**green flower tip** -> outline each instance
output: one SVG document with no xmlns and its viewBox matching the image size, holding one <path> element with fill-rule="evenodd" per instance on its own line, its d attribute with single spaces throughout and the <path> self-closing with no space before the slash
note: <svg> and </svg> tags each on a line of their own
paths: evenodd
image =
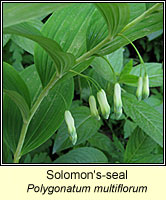
<svg viewBox="0 0 166 200">
<path fill-rule="evenodd" d="M 101 109 L 102 114 L 105 119 L 108 119 L 110 114 L 110 106 L 109 106 L 105 92 L 102 88 L 97 94 L 97 98 Z"/>
<path fill-rule="evenodd" d="M 137 87 L 136 96 L 139 101 L 142 99 L 142 94 L 143 80 L 141 76 L 140 76 L 138 80 L 138 86 Z"/>
<path fill-rule="evenodd" d="M 91 114 L 93 116 L 98 120 L 100 120 L 100 118 L 96 105 L 96 101 L 94 96 L 92 94 L 89 98 L 89 102 Z"/>
<path fill-rule="evenodd" d="M 70 139 L 71 139 L 73 145 L 75 145 L 77 141 L 77 135 L 75 126 L 73 117 L 72 116 L 70 111 L 66 110 L 65 113 L 65 121 L 67 125 Z"/>
<path fill-rule="evenodd" d="M 143 99 L 144 99 L 148 98 L 150 93 L 149 86 L 149 79 L 148 75 L 145 75 L 143 79 L 143 89 L 142 93 Z"/>
<path fill-rule="evenodd" d="M 116 83 L 114 87 L 114 111 L 116 118 L 120 118 L 121 114 L 122 114 L 122 107 L 121 92 L 121 88 L 119 84 L 120 83 Z"/>
</svg>

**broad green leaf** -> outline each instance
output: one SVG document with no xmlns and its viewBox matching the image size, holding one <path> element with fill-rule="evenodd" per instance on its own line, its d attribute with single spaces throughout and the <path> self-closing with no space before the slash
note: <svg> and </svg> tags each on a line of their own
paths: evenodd
<svg viewBox="0 0 166 200">
<path fill-rule="evenodd" d="M 6 144 L 10 150 L 11 150 L 13 154 L 16 150 L 17 145 L 21 130 L 22 126 L 22 122 L 23 122 L 21 114 L 19 109 L 16 105 L 8 96 L 4 95 L 3 106 L 3 138 Z"/>
<path fill-rule="evenodd" d="M 124 147 L 120 140 L 119 139 L 115 134 L 113 134 L 113 138 L 114 144 L 119 151 L 123 153 L 124 153 Z"/>
<path fill-rule="evenodd" d="M 95 9 L 88 26 L 86 36 L 86 41 L 87 49 L 88 51 L 93 48 L 108 36 L 108 32 L 107 25 L 105 21 L 100 12 L 98 12 L 97 8 Z"/>
<path fill-rule="evenodd" d="M 147 10 L 153 6 L 154 5 L 156 4 L 154 3 L 144 3 L 146 4 L 146 8 Z"/>
<path fill-rule="evenodd" d="M 119 81 L 120 83 L 124 83 L 128 85 L 135 86 L 137 86 L 138 82 L 138 76 L 133 75 L 129 74 L 125 74 L 121 76 L 120 75 Z"/>
<path fill-rule="evenodd" d="M 146 4 L 144 3 L 138 2 L 140 3 L 128 3 L 130 11 L 130 17 L 129 22 L 130 22 L 142 14 L 146 9 Z"/>
<path fill-rule="evenodd" d="M 145 63 L 145 66 L 147 70 L 147 73 L 149 77 L 149 83 L 150 87 L 157 87 L 163 85 L 163 75 L 162 64 L 158 63 Z M 140 68 L 143 67 L 141 64 L 137 65 L 136 67 L 132 68 L 131 74 L 138 76 L 139 76 L 140 72 Z"/>
<path fill-rule="evenodd" d="M 120 73 L 123 67 L 123 48 L 121 48 L 112 53 L 106 56 L 113 67 L 115 72 Z"/>
<path fill-rule="evenodd" d="M 31 151 L 39 146 L 49 139 L 55 132 L 58 129 L 62 122 L 64 118 L 64 114 L 65 110 L 69 109 L 73 96 L 73 79 L 68 79 L 62 83 L 58 82 L 52 87 L 48 93 L 49 94 L 45 96 L 30 122 L 27 132 L 23 148 L 22 149 L 22 155 L 23 155 Z"/>
<path fill-rule="evenodd" d="M 31 40 L 24 37 L 23 37 L 16 35 L 12 35 L 11 39 L 20 47 L 29 53 L 33 55 L 34 55 L 34 50 L 35 42 Z M 32 20 L 28 22 L 30 24 L 39 30 L 42 28 L 43 24 L 41 21 L 37 20 Z M 5 33 L 4 37 L 6 35 Z"/>
<path fill-rule="evenodd" d="M 136 123 L 133 122 L 127 119 L 124 125 L 124 138 L 128 138 L 134 130 L 136 127 L 137 126 Z"/>
<path fill-rule="evenodd" d="M 72 150 L 66 154 L 61 156 L 54 161 L 54 163 L 106 163 L 108 162 L 107 158 L 104 154 L 104 153 L 94 148 L 90 147 L 81 147 L 83 148 L 79 148 Z"/>
<path fill-rule="evenodd" d="M 44 70 L 42 67 L 42 66 L 37 65 L 36 67 L 40 77 L 43 86 L 46 86 L 56 69 L 58 74 L 60 75 L 69 69 L 73 66 L 75 62 L 75 58 L 72 54 L 66 53 L 64 53 L 59 45 L 53 40 L 42 36 L 42 34 L 34 27 L 27 23 L 22 23 L 17 25 L 11 26 L 9 28 L 5 28 L 4 31 L 5 33 L 9 33 L 19 35 L 30 39 L 38 43 L 50 56 L 54 62 L 54 67 L 53 72 L 51 75 L 51 77 L 48 78 L 48 74 L 46 74 L 45 70 L 47 69 L 47 65 L 44 66 Z M 42 56 L 34 58 L 42 60 L 41 59 Z"/>
<path fill-rule="evenodd" d="M 134 22 L 134 24 L 132 20 L 132 26 L 128 26 L 128 25 L 124 28 L 122 33 L 129 39 L 132 41 L 143 37 L 161 29 L 163 29 L 163 9 L 162 4 L 157 4 L 157 6 L 155 5 L 154 9 L 151 9 L 151 12 L 147 12 L 142 14 L 142 17 L 139 16 L 137 21 L 137 17 Z M 99 54 L 105 55 L 109 54 L 114 51 L 128 44 L 129 42 L 125 39 L 119 36 L 115 37 L 115 38 L 105 45 L 103 47 L 98 53 Z"/>
<path fill-rule="evenodd" d="M 125 152 L 124 158 L 124 162 L 127 163 L 137 163 L 138 160 L 146 156 L 150 156 L 149 155 L 156 146 L 156 144 L 147 134 L 143 133 L 143 132 L 140 128 L 136 128 L 132 133 L 128 140 Z"/>
<path fill-rule="evenodd" d="M 21 78 L 23 79 L 27 86 L 29 90 L 31 98 L 31 104 L 33 104 L 39 95 L 42 89 L 42 87 L 40 79 L 36 70 L 35 65 L 32 65 L 26 68 L 22 71 L 20 73 Z"/>
<path fill-rule="evenodd" d="M 97 133 L 91 137 L 88 141 L 92 147 L 94 147 L 106 152 L 111 155 L 115 148 L 113 143 L 109 137 L 105 135 L 100 133 Z"/>
<path fill-rule="evenodd" d="M 6 45 L 9 40 L 10 40 L 11 36 L 10 34 L 6 34 L 4 35 L 3 33 L 3 47 Z"/>
<path fill-rule="evenodd" d="M 19 74 L 12 66 L 7 63 L 4 62 L 3 65 L 3 88 L 7 90 L 12 90 L 19 93 L 25 100 L 29 107 L 30 107 L 31 101 L 28 89 L 25 83 Z"/>
<path fill-rule="evenodd" d="M 157 38 L 158 37 L 162 34 L 163 34 L 163 29 L 157 31 L 153 33 L 152 33 L 147 36 L 148 37 L 148 41 L 151 41 Z"/>
<path fill-rule="evenodd" d="M 71 53 L 75 55 L 75 57 L 78 57 L 85 52 L 86 52 L 86 35 L 87 25 L 93 12 L 94 8 L 91 4 L 74 4 L 71 6 L 63 9 L 63 13 L 62 11 L 58 11 L 54 13 L 44 25 L 41 31 L 42 35 L 51 39 L 55 40 L 62 48 L 65 52 L 67 52 Z M 45 87 L 54 73 L 55 69 L 53 61 L 50 59 L 48 55 L 41 47 L 37 45 L 35 49 L 35 64 L 42 78 L 42 83 Z"/>
<path fill-rule="evenodd" d="M 87 32 L 87 50 L 89 50 L 96 46 L 98 44 L 104 39 L 105 39 L 108 34 L 107 24 L 106 23 L 100 12 L 99 13 L 97 9 L 95 9 L 94 13 L 90 21 Z M 145 3 L 128 3 L 130 11 L 129 10 L 130 16 L 129 22 L 131 21 L 143 13 L 146 9 Z"/>
<path fill-rule="evenodd" d="M 3 26 L 6 27 L 17 24 L 23 22 L 28 21 L 32 19 L 38 18 L 44 15 L 46 16 L 55 10 L 64 8 L 65 7 L 71 5 L 70 3 L 13 3 L 9 2 L 11 3 L 3 3 Z"/>
<path fill-rule="evenodd" d="M 152 154 L 145 156 L 140 158 L 140 159 L 137 160 L 137 163 L 155 163 L 160 164 L 158 163 L 163 163 L 163 158 L 164 158 L 162 154 Z"/>
<path fill-rule="evenodd" d="M 129 17 L 129 7 L 127 3 L 95 3 L 95 4 L 97 8 L 102 14 L 107 24 L 108 29 L 108 33 L 111 38 L 113 38 L 116 34 L 120 32 L 124 26 L 128 23 Z"/>
<path fill-rule="evenodd" d="M 76 145 L 78 145 L 84 142 L 90 138 L 92 136 L 97 133 L 97 131 L 100 127 L 101 126 L 101 122 L 96 120 L 96 119 L 91 116 L 89 108 L 82 106 L 81 107 L 77 107 L 71 110 L 72 115 L 75 120 L 75 125 L 77 133 L 77 140 Z M 56 135 L 53 149 L 53 153 L 58 152 L 73 146 L 69 138 L 68 131 L 67 127 L 65 122 L 64 122 L 58 131 L 57 135 Z"/>
<path fill-rule="evenodd" d="M 120 79 L 121 77 L 121 76 L 129 74 L 131 72 L 133 65 L 133 60 L 131 59 L 124 67 L 121 72 L 120 75 Z"/>
<path fill-rule="evenodd" d="M 102 58 L 100 57 L 96 57 L 91 64 L 91 65 L 98 74 L 98 75 L 103 77 L 106 80 L 110 82 L 114 82 L 115 80 L 115 78 L 112 70 L 108 63 Z"/>
<path fill-rule="evenodd" d="M 5 94 L 6 95 L 16 104 L 20 111 L 23 118 L 23 121 L 27 121 L 29 117 L 30 113 L 29 107 L 28 106 L 24 98 L 18 93 L 14 91 L 10 90 L 3 89 L 5 90 L 3 91 Z"/>
<path fill-rule="evenodd" d="M 18 72 L 22 71 L 24 68 L 22 64 L 23 58 L 24 50 L 20 47 L 13 41 L 11 40 L 10 44 L 9 51 L 12 55 L 11 61 L 12 60 L 13 60 L 12 65 Z M 6 59 L 7 61 L 9 60 L 7 59 Z"/>
<path fill-rule="evenodd" d="M 47 153 L 37 153 L 39 154 L 35 154 L 34 157 L 31 157 L 30 153 L 29 155 L 28 153 L 24 160 L 24 163 L 51 163 L 51 160 Z"/>
<path fill-rule="evenodd" d="M 134 122 L 149 136 L 157 143 L 162 147 L 163 145 L 163 122 L 162 115 L 152 107 L 143 101 L 138 101 L 135 96 L 132 95 L 128 93 L 127 94 L 123 94 L 123 104 L 124 110 L 127 115 L 127 116 L 131 117 Z"/>
<path fill-rule="evenodd" d="M 4 138 L 2 142 L 3 142 L 2 149 L 3 147 L 3 154 L 2 158 L 3 160 L 3 164 L 6 163 L 12 163 L 13 162 L 12 157 L 12 153 L 6 144 L 4 140 Z"/>
</svg>

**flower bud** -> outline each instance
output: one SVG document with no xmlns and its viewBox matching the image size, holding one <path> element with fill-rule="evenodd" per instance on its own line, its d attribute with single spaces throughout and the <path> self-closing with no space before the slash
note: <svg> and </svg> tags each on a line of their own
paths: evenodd
<svg viewBox="0 0 166 200">
<path fill-rule="evenodd" d="M 105 119 L 108 119 L 110 114 L 110 106 L 109 106 L 105 92 L 102 88 L 97 94 L 97 98 L 101 109 L 102 114 Z"/>
<path fill-rule="evenodd" d="M 142 94 L 143 80 L 141 76 L 140 76 L 138 80 L 138 86 L 137 87 L 136 96 L 139 101 L 142 99 Z"/>
<path fill-rule="evenodd" d="M 149 98 L 148 97 L 150 92 L 149 89 L 149 80 L 148 75 L 145 75 L 143 79 L 143 89 L 142 93 L 143 99 Z"/>
<path fill-rule="evenodd" d="M 65 120 L 68 128 L 69 136 L 71 140 L 73 145 L 75 145 L 77 141 L 77 136 L 76 129 L 74 124 L 74 120 L 70 112 L 71 111 L 66 110 L 65 113 Z"/>
<path fill-rule="evenodd" d="M 115 115 L 118 115 L 118 119 L 121 115 L 122 113 L 122 107 L 121 92 L 121 88 L 119 84 L 120 83 L 116 83 L 114 87 L 114 109 Z"/>
<path fill-rule="evenodd" d="M 91 114 L 93 116 L 98 120 L 100 120 L 100 115 L 99 117 L 98 111 L 96 106 L 96 102 L 95 97 L 91 95 L 89 98 L 89 102 Z"/>
</svg>

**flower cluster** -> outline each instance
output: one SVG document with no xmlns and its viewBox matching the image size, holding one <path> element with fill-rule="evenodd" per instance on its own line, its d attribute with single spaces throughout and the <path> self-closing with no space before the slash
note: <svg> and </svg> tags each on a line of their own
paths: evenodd
<svg viewBox="0 0 166 200">
<path fill-rule="evenodd" d="M 141 75 L 138 80 L 138 85 L 136 93 L 136 97 L 140 100 L 143 98 L 143 99 L 148 98 L 149 94 L 149 80 L 148 75 L 144 74 L 146 75 L 142 78 Z M 114 86 L 114 94 L 113 98 L 114 104 L 114 112 L 116 119 L 119 119 L 121 117 L 122 113 L 122 105 L 121 92 L 121 88 L 119 83 L 116 83 Z M 97 98 L 100 108 L 102 115 L 105 119 L 108 119 L 110 115 L 110 106 L 108 103 L 105 91 L 102 89 L 100 89 L 97 93 Z M 76 129 L 74 124 L 74 120 L 69 110 L 65 111 L 65 120 L 68 127 L 68 131 L 70 136 L 71 142 L 72 140 L 73 145 L 75 145 L 77 141 L 77 136 Z M 94 96 L 92 94 L 89 98 L 89 103 L 91 114 L 96 120 L 100 120 L 100 118 L 96 103 L 96 100 Z"/>
</svg>

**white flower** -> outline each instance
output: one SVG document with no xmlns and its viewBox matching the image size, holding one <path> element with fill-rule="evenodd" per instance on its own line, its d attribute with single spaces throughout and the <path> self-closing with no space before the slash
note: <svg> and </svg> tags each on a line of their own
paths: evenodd
<svg viewBox="0 0 166 200">
<path fill-rule="evenodd" d="M 91 114 L 93 116 L 98 120 L 100 120 L 100 117 L 96 106 L 96 102 L 95 97 L 91 95 L 89 98 L 89 102 Z"/>
<path fill-rule="evenodd" d="M 75 145 L 77 141 L 77 135 L 75 126 L 73 117 L 72 116 L 70 112 L 71 111 L 66 110 L 65 113 L 65 120 L 68 128 L 69 136 L 71 140 L 73 145 Z"/>
<path fill-rule="evenodd" d="M 149 79 L 148 75 L 145 75 L 143 79 L 143 89 L 142 93 L 143 99 L 145 99 L 149 97 L 149 92 L 150 94 L 149 87 Z"/>
<path fill-rule="evenodd" d="M 114 87 L 114 109 L 115 115 L 117 119 L 120 118 L 120 117 L 122 113 L 122 107 L 121 92 L 121 88 L 119 84 L 120 83 L 116 83 Z"/>
<path fill-rule="evenodd" d="M 140 76 L 138 80 L 138 85 L 136 93 L 136 96 L 139 101 L 142 99 L 142 94 L 143 80 L 141 76 Z"/>
<path fill-rule="evenodd" d="M 108 119 L 110 114 L 110 106 L 109 106 L 105 92 L 102 88 L 97 94 L 97 98 L 101 109 L 102 114 L 105 119 Z"/>
</svg>

